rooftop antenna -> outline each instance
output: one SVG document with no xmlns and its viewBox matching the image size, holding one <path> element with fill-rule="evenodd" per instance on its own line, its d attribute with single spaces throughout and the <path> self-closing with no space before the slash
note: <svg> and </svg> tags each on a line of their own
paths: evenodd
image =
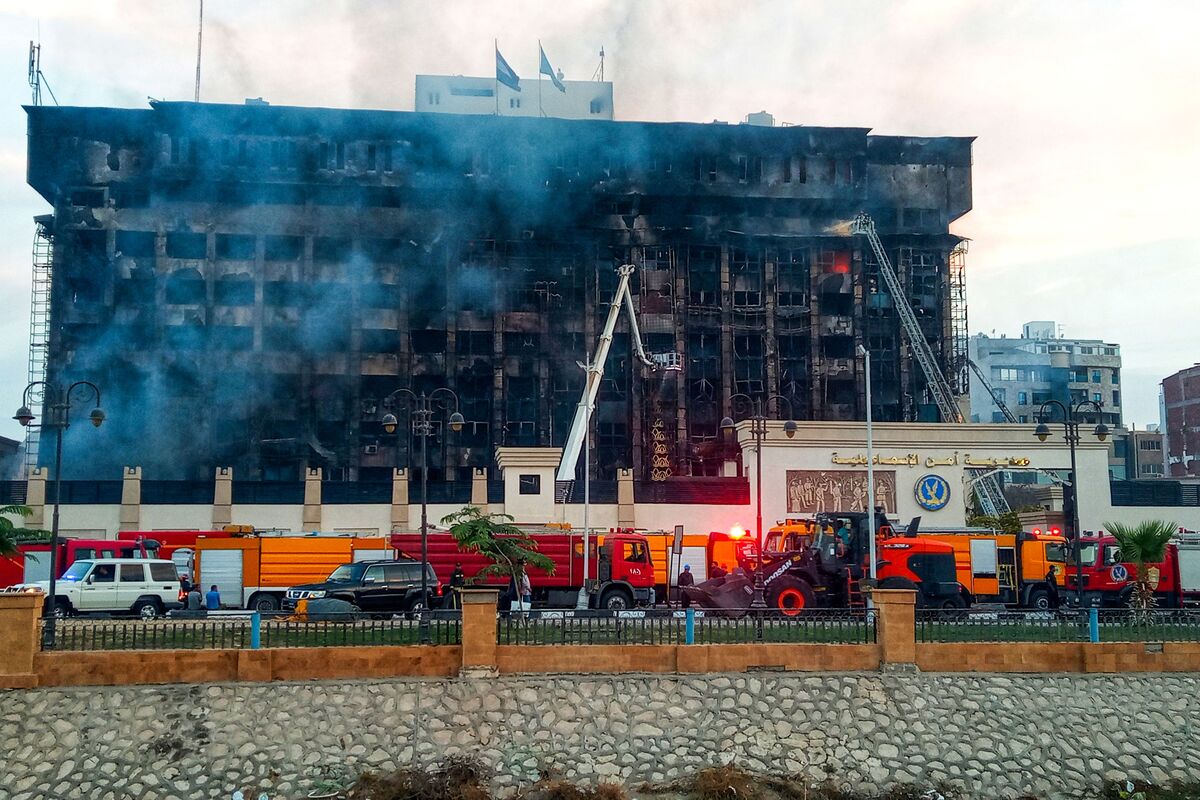
<svg viewBox="0 0 1200 800">
<path fill-rule="evenodd" d="M 197 43 L 197 56 L 194 97 L 194 101 L 198 103 L 200 100 L 201 63 L 203 22 L 203 11 L 204 5 L 203 0 L 199 0 L 199 19 Z"/>
<path fill-rule="evenodd" d="M 592 81 L 604 82 L 604 64 L 605 54 L 603 46 L 602 46 L 599 52 L 599 56 L 600 60 L 597 69 L 593 75 Z"/>
<path fill-rule="evenodd" d="M 43 84 L 57 107 L 59 103 L 40 68 L 40 55 L 41 45 L 31 40 L 29 49 L 28 72 L 28 82 L 32 92 L 32 106 L 42 106 L 42 96 L 41 91 Z"/>
</svg>

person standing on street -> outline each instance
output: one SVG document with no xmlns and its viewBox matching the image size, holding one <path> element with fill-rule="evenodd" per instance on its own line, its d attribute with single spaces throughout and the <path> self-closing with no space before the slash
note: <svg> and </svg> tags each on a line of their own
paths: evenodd
<svg viewBox="0 0 1200 800">
<path fill-rule="evenodd" d="M 690 569 L 690 565 L 684 565 L 683 570 L 679 575 L 677 579 L 677 584 L 682 608 L 686 609 L 690 607 L 691 601 L 687 594 L 682 591 L 685 587 L 690 587 L 694 585 L 694 576 Z"/>
<path fill-rule="evenodd" d="M 532 599 L 532 592 L 531 581 L 526 568 L 524 564 L 521 565 L 520 590 L 522 610 L 529 610 Z"/>
<path fill-rule="evenodd" d="M 451 594 L 450 597 L 450 608 L 461 608 L 461 590 L 465 584 L 465 574 L 460 561 L 456 562 L 454 570 L 450 578 L 449 585 Z"/>
<path fill-rule="evenodd" d="M 207 610 L 219 610 L 221 605 L 219 592 L 217 584 L 213 584 L 205 596 L 205 605 Z"/>
</svg>

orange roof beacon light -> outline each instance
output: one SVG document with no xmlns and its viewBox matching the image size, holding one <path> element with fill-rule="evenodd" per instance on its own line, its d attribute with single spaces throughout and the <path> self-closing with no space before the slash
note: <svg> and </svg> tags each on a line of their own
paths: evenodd
<svg viewBox="0 0 1200 800">
<path fill-rule="evenodd" d="M 729 532 L 729 537 L 732 539 L 739 539 L 746 536 L 747 532 L 741 525 L 734 525 Z"/>
</svg>

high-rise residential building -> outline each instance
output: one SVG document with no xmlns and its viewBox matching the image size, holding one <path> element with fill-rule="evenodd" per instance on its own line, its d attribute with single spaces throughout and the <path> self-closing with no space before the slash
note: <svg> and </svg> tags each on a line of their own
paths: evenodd
<svg viewBox="0 0 1200 800">
<path fill-rule="evenodd" d="M 965 392 L 966 339 L 961 250 L 948 225 L 971 209 L 971 138 L 876 136 L 862 128 L 621 122 L 153 101 L 148 109 L 29 107 L 29 182 L 54 208 L 38 222 L 50 283 L 48 373 L 53 380 L 90 378 L 102 387 L 108 420 L 100 430 L 67 432 L 68 475 L 106 478 L 125 465 L 142 465 L 148 478 L 211 479 L 213 467 L 230 466 L 243 479 L 296 479 L 304 467 L 321 467 L 326 480 L 391 480 L 392 469 L 421 463 L 403 405 L 392 433 L 381 424 L 394 390 L 453 389 L 467 424 L 459 433 L 444 429 L 439 411 L 427 454 L 433 481 L 469 477 L 471 468 L 492 465 L 495 447 L 562 445 L 580 399 L 585 355 L 594 350 L 615 292 L 618 264 L 634 264 L 634 303 L 647 349 L 681 359 L 682 371 L 651 370 L 637 361 L 627 323 L 619 324 L 592 419 L 592 474 L 609 477 L 622 465 L 640 478 L 718 474 L 732 448 L 718 429 L 722 417 L 746 415 L 734 396 L 785 398 L 771 414 L 803 420 L 851 420 L 865 417 L 861 344 L 871 351 L 875 420 L 937 419 L 870 247 L 844 224 L 862 210 L 873 215 L 926 339 L 958 392 Z"/>
<path fill-rule="evenodd" d="M 971 420 L 977 422 L 1006 422 L 1006 417 L 997 401 L 1005 405 L 1018 422 L 1036 422 L 1040 407 L 1050 399 L 1073 405 L 1084 400 L 1099 403 L 1104 410 L 1098 415 L 1086 408 L 1082 417 L 1116 427 L 1122 423 L 1121 388 L 1121 358 L 1119 345 L 1094 339 L 1065 338 L 1054 321 L 1039 321 L 1024 324 L 1021 337 L 1013 337 L 978 334 L 969 339 L 969 357 L 986 378 L 986 383 L 972 370 L 970 382 Z M 1053 419 L 1062 419 L 1058 411 L 1051 411 Z"/>
<path fill-rule="evenodd" d="M 1164 379 L 1161 384 L 1160 406 L 1162 418 L 1160 422 L 1165 441 L 1167 475 L 1171 477 L 1200 477 L 1200 362 L 1191 367 L 1183 369 Z"/>
</svg>

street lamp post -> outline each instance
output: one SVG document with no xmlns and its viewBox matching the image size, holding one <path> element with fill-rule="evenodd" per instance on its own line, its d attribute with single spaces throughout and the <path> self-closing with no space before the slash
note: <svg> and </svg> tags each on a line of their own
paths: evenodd
<svg viewBox="0 0 1200 800">
<path fill-rule="evenodd" d="M 874 480 L 873 428 L 871 370 L 871 361 L 870 350 L 858 344 L 857 351 L 864 361 L 864 374 L 866 410 L 867 505 L 866 509 L 868 520 L 869 576 L 873 587 L 877 576 L 875 499 Z M 873 606 L 873 601 L 869 599 Z"/>
<path fill-rule="evenodd" d="M 77 381 L 65 387 L 44 381 L 36 381 L 27 385 L 23 394 L 22 405 L 13 418 L 25 427 L 30 426 L 36 418 L 29 406 L 32 391 L 40 386 L 43 390 L 46 419 L 39 424 L 42 429 L 53 429 L 56 433 L 56 439 L 53 481 L 54 491 L 49 566 L 48 601 L 44 609 L 46 621 L 43 630 L 43 648 L 53 648 L 55 643 L 57 563 L 61 493 L 61 468 L 63 435 L 69 424 L 72 394 L 76 395 L 84 404 L 94 398 L 95 406 L 88 416 L 91 423 L 97 428 L 105 421 L 105 413 L 100 407 L 100 391 L 96 385 L 88 381 Z M 77 390 L 83 390 L 82 397 Z"/>
<path fill-rule="evenodd" d="M 402 399 L 406 402 L 411 415 L 412 433 L 420 439 L 421 487 L 421 596 L 423 605 L 420 620 L 421 641 L 426 644 L 429 639 L 428 617 L 424 612 L 429 608 L 429 592 L 427 572 L 428 557 L 427 482 L 427 438 L 433 434 L 433 400 L 443 393 L 453 400 L 453 411 L 449 418 L 449 426 L 452 431 L 460 431 L 464 424 L 464 416 L 458 411 L 459 397 L 449 388 L 439 387 L 427 395 L 423 392 L 418 394 L 404 387 L 393 391 L 384 401 L 385 406 Z M 398 419 L 390 412 L 382 418 L 382 426 L 387 433 L 392 434 L 398 429 Z M 449 399 L 438 401 L 448 403 Z"/>
<path fill-rule="evenodd" d="M 1072 509 L 1071 530 L 1074 541 L 1073 546 L 1076 564 L 1076 594 L 1078 607 L 1083 608 L 1083 582 L 1080 534 L 1078 480 L 1076 458 L 1076 447 L 1080 441 L 1080 424 L 1079 414 L 1084 408 L 1093 407 L 1098 415 L 1103 413 L 1101 405 L 1095 401 L 1083 400 L 1069 406 L 1057 400 L 1049 400 L 1041 405 L 1038 415 L 1039 421 L 1034 434 L 1038 440 L 1044 442 L 1050 435 L 1051 431 L 1046 422 L 1048 406 L 1060 409 L 1063 418 L 1064 436 L 1069 447 L 1071 479 L 1071 503 Z M 1095 427 L 1093 432 L 1099 441 L 1104 441 L 1110 432 L 1108 428 L 1101 420 Z"/>
<path fill-rule="evenodd" d="M 783 429 L 789 439 L 795 436 L 797 426 L 791 415 L 792 408 L 788 398 L 778 395 L 771 395 L 765 398 L 753 398 L 740 392 L 731 396 L 731 403 L 735 411 L 739 403 L 752 409 L 750 432 L 755 442 L 756 458 L 756 531 L 758 547 L 758 566 L 755 570 L 754 579 L 754 591 L 750 607 L 757 610 L 764 610 L 767 606 L 764 593 L 763 570 L 764 530 L 762 512 L 762 446 L 767 430 L 767 420 L 764 406 L 774 399 L 788 404 L 789 418 L 784 424 Z M 735 424 L 733 418 L 726 416 L 721 421 L 720 425 L 723 431 L 733 431 Z"/>
</svg>

